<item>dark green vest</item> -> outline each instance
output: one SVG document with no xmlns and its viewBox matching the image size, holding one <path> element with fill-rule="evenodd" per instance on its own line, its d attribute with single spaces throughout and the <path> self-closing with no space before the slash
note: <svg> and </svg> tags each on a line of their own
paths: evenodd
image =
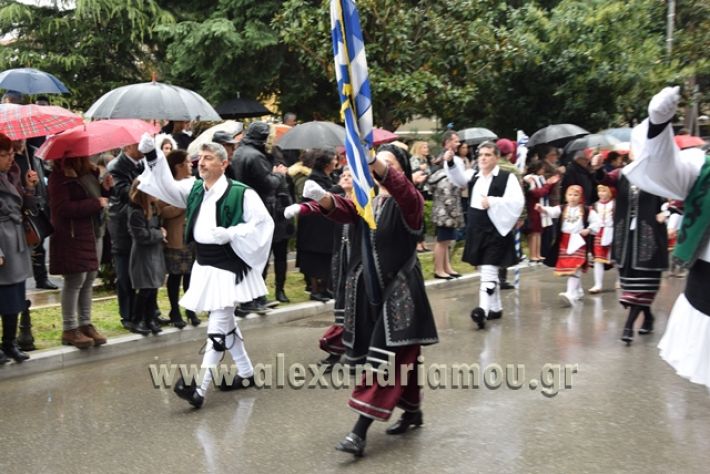
<svg viewBox="0 0 710 474">
<path fill-rule="evenodd" d="M 217 202 L 216 209 L 216 218 L 217 226 L 226 228 L 231 227 L 243 222 L 243 204 L 244 194 L 248 186 L 238 181 L 228 179 L 228 186 L 225 192 Z M 185 243 L 190 243 L 194 241 L 194 225 L 198 215 L 204 196 L 205 191 L 203 180 L 195 180 L 195 182 L 187 200 L 186 217 L 186 228 L 184 236 Z"/>
<path fill-rule="evenodd" d="M 705 162 L 697 179 L 684 202 L 684 214 L 678 234 L 678 242 L 673 254 L 674 261 L 685 267 L 689 267 L 693 265 L 706 244 L 710 238 L 710 156 L 705 156 Z"/>
</svg>

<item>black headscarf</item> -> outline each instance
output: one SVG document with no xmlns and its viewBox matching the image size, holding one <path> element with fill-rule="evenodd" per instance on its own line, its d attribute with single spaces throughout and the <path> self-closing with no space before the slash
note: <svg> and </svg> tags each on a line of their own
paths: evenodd
<svg viewBox="0 0 710 474">
<path fill-rule="evenodd" d="M 384 144 L 378 148 L 378 152 L 385 151 L 389 152 L 393 154 L 397 160 L 402 170 L 407 178 L 411 183 L 412 179 L 412 171 L 410 162 L 409 153 L 405 150 L 396 145 L 390 144 Z"/>
</svg>

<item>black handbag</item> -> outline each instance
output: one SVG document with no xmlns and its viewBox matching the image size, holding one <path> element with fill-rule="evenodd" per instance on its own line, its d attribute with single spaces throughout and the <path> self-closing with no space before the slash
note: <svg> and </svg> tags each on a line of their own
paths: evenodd
<svg viewBox="0 0 710 474">
<path fill-rule="evenodd" d="M 28 209 L 24 209 L 23 226 L 25 231 L 25 235 L 27 243 L 30 247 L 35 247 L 41 244 L 43 240 L 52 234 L 54 230 L 49 218 L 43 209 L 38 209 L 35 211 Z"/>
</svg>

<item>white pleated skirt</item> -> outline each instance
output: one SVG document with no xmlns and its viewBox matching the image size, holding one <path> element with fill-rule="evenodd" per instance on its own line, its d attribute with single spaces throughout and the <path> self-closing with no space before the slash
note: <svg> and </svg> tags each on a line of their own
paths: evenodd
<svg viewBox="0 0 710 474">
<path fill-rule="evenodd" d="M 702 384 L 710 388 L 710 317 L 691 306 L 684 294 L 681 294 L 676 301 L 671 312 L 666 330 L 658 346 L 660 350 L 660 356 L 674 368 L 677 374 L 695 383 Z"/>
<path fill-rule="evenodd" d="M 180 301 L 180 305 L 189 310 L 199 312 L 218 310 L 249 302 L 256 298 L 267 294 L 267 289 L 261 274 L 252 269 L 248 272 L 239 284 L 235 284 L 235 273 L 209 266 L 203 266 L 195 262 L 192 268 L 190 287 Z"/>
</svg>

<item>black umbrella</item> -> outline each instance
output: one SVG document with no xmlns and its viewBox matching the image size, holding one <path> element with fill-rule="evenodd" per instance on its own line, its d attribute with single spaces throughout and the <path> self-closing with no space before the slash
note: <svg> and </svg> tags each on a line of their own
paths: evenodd
<svg viewBox="0 0 710 474">
<path fill-rule="evenodd" d="M 274 144 L 283 150 L 300 150 L 318 148 L 333 148 L 344 145 L 345 139 L 345 128 L 336 124 L 329 122 L 313 121 L 297 125 L 283 136 Z"/>
<path fill-rule="evenodd" d="M 266 115 L 272 115 L 272 112 L 259 102 L 255 100 L 246 98 L 236 98 L 225 102 L 217 106 L 216 110 L 223 119 L 237 119 L 253 117 L 260 117 Z"/>
<path fill-rule="evenodd" d="M 535 132 L 530 138 L 527 145 L 529 149 L 537 145 L 548 144 L 558 147 L 562 147 L 569 142 L 575 139 L 589 134 L 589 132 L 579 126 L 571 124 L 553 124 L 545 127 Z"/>
<path fill-rule="evenodd" d="M 598 134 L 590 134 L 576 139 L 567 144 L 564 149 L 565 153 L 568 154 L 589 148 L 610 148 L 614 145 L 622 141 L 612 135 Z"/>
<path fill-rule="evenodd" d="M 479 145 L 481 143 L 485 141 L 493 140 L 497 140 L 498 136 L 493 132 L 486 128 L 475 127 L 473 128 L 468 128 L 457 132 L 461 141 L 473 146 Z"/>
<path fill-rule="evenodd" d="M 176 120 L 183 121 L 195 120 L 200 121 L 214 121 L 221 120 L 218 114 L 204 98 L 195 92 L 176 86 L 154 81 L 150 82 L 128 85 L 111 90 L 96 101 L 84 115 L 93 119 L 127 118 Z"/>
</svg>

